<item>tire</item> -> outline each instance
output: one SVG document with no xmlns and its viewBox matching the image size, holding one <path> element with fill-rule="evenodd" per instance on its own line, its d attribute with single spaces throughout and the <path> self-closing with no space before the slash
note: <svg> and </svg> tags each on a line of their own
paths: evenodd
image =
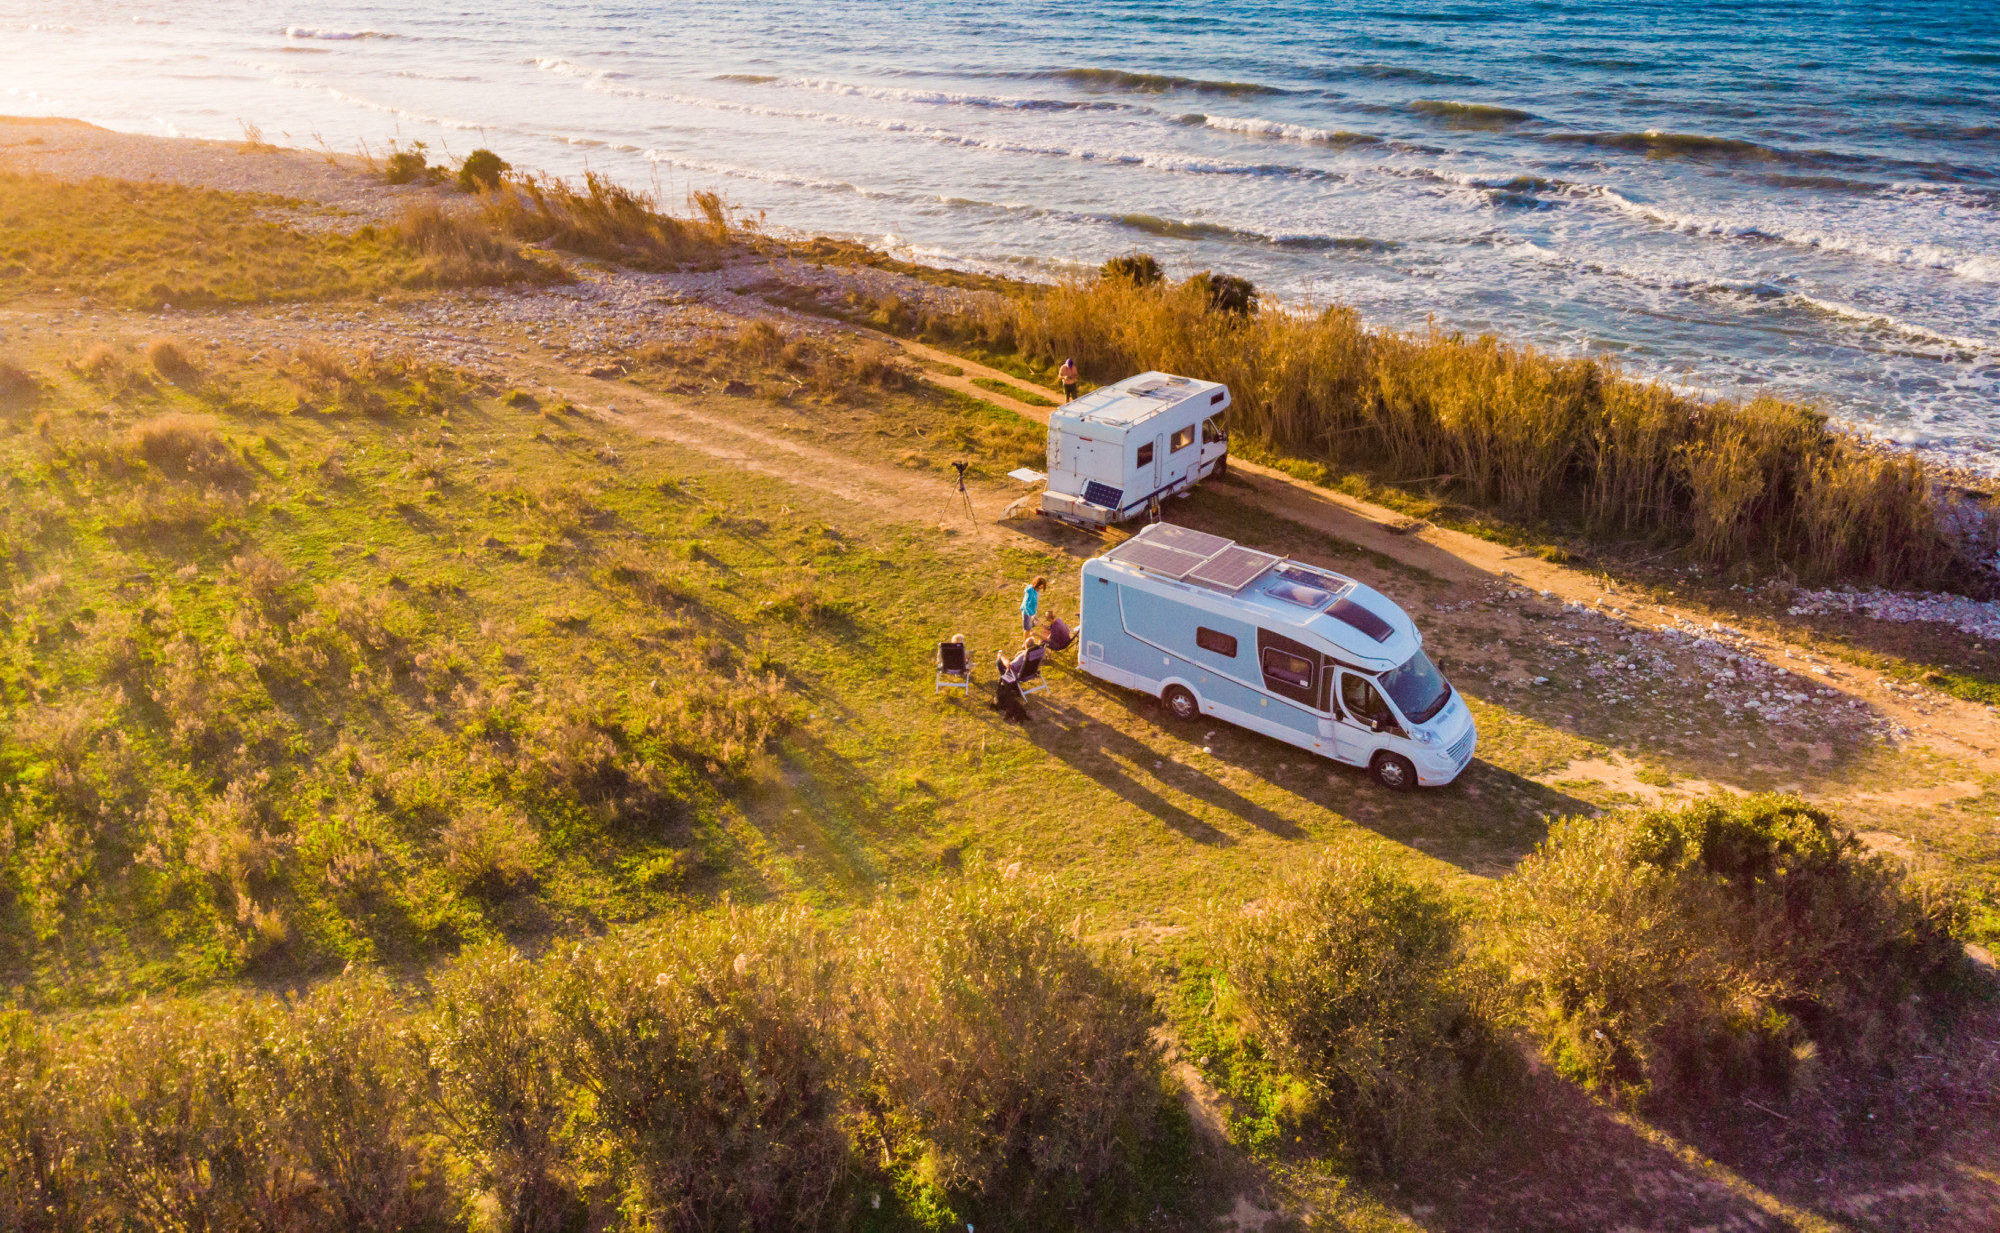
<svg viewBox="0 0 2000 1233">
<path fill-rule="evenodd" d="M 1161 699 L 1168 711 L 1175 719 L 1185 722 L 1197 718 L 1200 713 L 1199 701 L 1192 692 L 1179 685 L 1172 685 L 1162 692 Z"/>
<path fill-rule="evenodd" d="M 1413 765 L 1407 758 L 1386 751 L 1377 753 L 1371 761 L 1369 769 L 1376 781 L 1384 787 L 1393 791 L 1409 791 L 1418 785 L 1417 773 Z"/>
</svg>

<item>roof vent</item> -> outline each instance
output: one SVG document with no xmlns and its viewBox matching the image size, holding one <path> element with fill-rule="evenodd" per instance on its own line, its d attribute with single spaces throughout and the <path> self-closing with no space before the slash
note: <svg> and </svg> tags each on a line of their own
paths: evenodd
<svg viewBox="0 0 2000 1233">
<path fill-rule="evenodd" d="M 1348 624 L 1378 643 L 1386 642 L 1394 632 L 1390 624 L 1371 610 L 1350 598 L 1343 597 L 1335 602 L 1328 611 L 1329 615 Z"/>
</svg>

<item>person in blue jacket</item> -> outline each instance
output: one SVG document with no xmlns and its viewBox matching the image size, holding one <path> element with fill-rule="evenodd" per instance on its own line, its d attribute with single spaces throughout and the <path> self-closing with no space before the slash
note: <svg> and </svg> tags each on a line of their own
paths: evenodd
<svg viewBox="0 0 2000 1233">
<path fill-rule="evenodd" d="M 1035 627 L 1041 588 L 1047 585 L 1047 578 L 1038 574 L 1024 590 L 1020 610 L 1024 634 L 1032 634 Z"/>
</svg>

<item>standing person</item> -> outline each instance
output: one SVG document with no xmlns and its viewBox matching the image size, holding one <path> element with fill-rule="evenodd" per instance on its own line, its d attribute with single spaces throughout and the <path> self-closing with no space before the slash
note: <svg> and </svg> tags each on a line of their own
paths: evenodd
<svg viewBox="0 0 2000 1233">
<path fill-rule="evenodd" d="M 1059 378 L 1066 396 L 1066 401 L 1074 401 L 1077 396 L 1078 372 L 1073 358 L 1066 358 L 1059 371 Z"/>
<path fill-rule="evenodd" d="M 1031 635 L 1034 631 L 1039 605 L 1040 589 L 1048 584 L 1045 576 L 1038 575 L 1025 587 L 1020 606 L 1023 632 Z"/>
</svg>

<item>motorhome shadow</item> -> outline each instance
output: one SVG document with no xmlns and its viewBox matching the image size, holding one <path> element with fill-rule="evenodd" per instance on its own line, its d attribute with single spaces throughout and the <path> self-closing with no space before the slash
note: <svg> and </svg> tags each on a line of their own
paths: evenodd
<svg viewBox="0 0 2000 1233">
<path fill-rule="evenodd" d="M 1421 635 L 1399 605 L 1352 579 L 1187 528 L 1158 522 L 1083 565 L 1079 668 L 1093 677 L 1159 697 L 1176 718 L 1187 720 L 1206 714 L 1342 762 L 1368 768 L 1379 783 L 1396 790 L 1448 784 L 1470 763 L 1478 739 L 1470 709 L 1423 652 Z"/>
</svg>

